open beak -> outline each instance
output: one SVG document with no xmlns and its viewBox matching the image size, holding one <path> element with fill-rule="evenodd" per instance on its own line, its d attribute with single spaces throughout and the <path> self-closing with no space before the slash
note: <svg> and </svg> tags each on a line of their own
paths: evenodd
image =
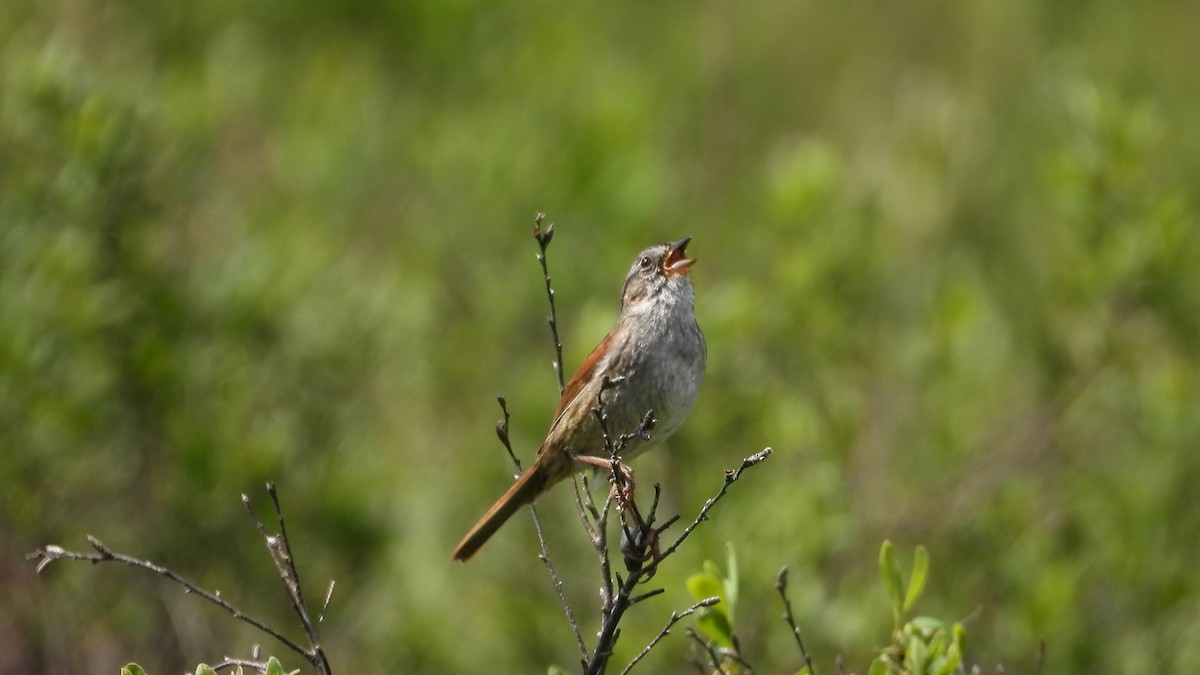
<svg viewBox="0 0 1200 675">
<path fill-rule="evenodd" d="M 689 268 L 697 261 L 686 257 L 686 248 L 692 237 L 685 237 L 685 238 L 671 245 L 663 263 L 664 270 L 669 276 L 688 273 Z"/>
</svg>

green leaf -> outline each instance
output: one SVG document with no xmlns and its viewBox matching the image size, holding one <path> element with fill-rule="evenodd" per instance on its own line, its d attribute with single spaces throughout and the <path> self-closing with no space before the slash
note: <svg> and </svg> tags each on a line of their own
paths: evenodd
<svg viewBox="0 0 1200 675">
<path fill-rule="evenodd" d="M 961 623 L 956 622 L 952 627 L 952 648 L 956 649 L 960 655 L 965 654 L 966 648 L 967 637 L 965 629 Z"/>
<path fill-rule="evenodd" d="M 709 575 L 718 580 L 722 579 L 723 577 L 719 568 L 711 561 L 705 561 L 702 566 L 704 573 Z"/>
<path fill-rule="evenodd" d="M 719 597 L 724 599 L 723 585 L 720 579 L 709 574 L 696 574 L 689 577 L 686 581 L 686 585 L 688 590 L 696 601 L 702 600 L 712 597 Z"/>
<path fill-rule="evenodd" d="M 885 540 L 881 548 L 880 557 L 880 570 L 893 610 L 894 629 L 899 630 L 901 624 L 902 610 L 902 604 L 901 579 L 900 574 L 896 567 L 894 549 L 890 540 Z"/>
<path fill-rule="evenodd" d="M 211 667 L 206 664 L 201 663 L 197 666 L 195 671 L 195 675 L 217 675 L 215 670 Z"/>
<path fill-rule="evenodd" d="M 929 647 L 929 652 L 934 659 L 938 658 L 944 655 L 947 647 L 948 640 L 945 628 L 939 628 L 928 641 Z"/>
<path fill-rule="evenodd" d="M 122 668 L 121 675 L 146 675 L 146 672 L 137 663 L 131 663 Z"/>
<path fill-rule="evenodd" d="M 933 671 L 933 675 L 950 675 L 957 671 L 962 661 L 962 656 L 953 645 L 952 645 L 943 659 L 939 662 L 935 663 L 936 667 Z"/>
<path fill-rule="evenodd" d="M 270 657 L 267 664 L 266 675 L 286 675 L 281 664 L 275 657 Z"/>
<path fill-rule="evenodd" d="M 907 672 L 913 675 L 925 675 L 927 669 L 927 665 L 929 650 L 927 644 L 917 635 L 913 635 L 908 641 L 905 646 L 906 647 L 904 663 Z"/>
<path fill-rule="evenodd" d="M 722 647 L 733 648 L 732 627 L 726 614 L 720 611 L 710 611 L 722 605 L 717 605 L 707 611 L 700 612 L 696 622 L 698 627 L 710 638 Z"/>
<path fill-rule="evenodd" d="M 903 606 L 903 613 L 909 612 L 921 594 L 926 582 L 929 565 L 929 557 L 927 549 L 921 544 L 916 547 L 912 573 Z"/>
<path fill-rule="evenodd" d="M 734 547 L 732 542 L 726 542 L 728 575 L 725 577 L 724 586 L 725 593 L 724 598 L 727 605 L 727 612 L 731 623 L 733 622 L 735 610 L 737 603 L 739 592 L 739 580 L 737 559 Z"/>
<path fill-rule="evenodd" d="M 923 639 L 929 640 L 937 631 L 944 629 L 945 625 L 942 621 L 933 617 L 925 616 L 920 616 L 910 620 L 910 625 L 919 631 Z"/>
<path fill-rule="evenodd" d="M 568 671 L 558 666 L 553 665 L 548 668 L 547 675 L 568 675 Z"/>
<path fill-rule="evenodd" d="M 880 656 L 873 660 L 868 671 L 868 675 L 887 675 L 888 671 L 888 664 L 883 656 Z"/>
</svg>

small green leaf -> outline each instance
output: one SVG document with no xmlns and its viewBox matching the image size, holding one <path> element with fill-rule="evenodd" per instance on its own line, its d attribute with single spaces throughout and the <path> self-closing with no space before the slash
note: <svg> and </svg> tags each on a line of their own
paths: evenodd
<svg viewBox="0 0 1200 675">
<path fill-rule="evenodd" d="M 286 675 L 281 664 L 276 657 L 270 657 L 267 664 L 266 675 Z"/>
<path fill-rule="evenodd" d="M 240 665 L 235 668 L 237 669 L 233 671 L 233 675 L 243 675 L 243 669 Z"/>
<path fill-rule="evenodd" d="M 901 624 L 902 606 L 901 577 L 896 567 L 893 544 L 889 540 L 885 540 L 881 548 L 880 557 L 880 569 L 887 592 L 892 604 L 894 624 L 894 629 L 899 630 Z"/>
<path fill-rule="evenodd" d="M 928 641 L 930 654 L 935 658 L 943 656 L 946 650 L 948 640 L 945 628 L 939 628 Z"/>
<path fill-rule="evenodd" d="M 938 631 L 944 629 L 944 623 L 934 617 L 920 616 L 911 620 L 910 624 L 919 631 L 923 639 L 928 640 Z"/>
<path fill-rule="evenodd" d="M 956 622 L 952 627 L 952 647 L 957 650 L 960 655 L 965 654 L 966 650 L 967 635 L 965 629 L 961 623 Z"/>
<path fill-rule="evenodd" d="M 197 667 L 195 671 L 195 675 L 217 675 L 215 670 L 211 667 L 206 664 L 201 663 Z"/>
<path fill-rule="evenodd" d="M 553 665 L 548 668 L 547 675 L 568 675 L 568 671 L 558 666 Z"/>
<path fill-rule="evenodd" d="M 698 627 L 709 637 L 722 647 L 733 648 L 732 627 L 726 614 L 722 611 L 713 611 L 722 606 L 719 604 L 700 612 L 696 621 Z"/>
<path fill-rule="evenodd" d="M 925 642 L 915 635 L 908 640 L 906 645 L 905 660 L 906 671 L 915 675 L 925 675 L 927 669 L 927 665 L 929 650 Z"/>
<path fill-rule="evenodd" d="M 888 664 L 882 655 L 873 660 L 868 671 L 868 675 L 887 675 L 888 671 Z"/>
<path fill-rule="evenodd" d="M 146 672 L 137 663 L 131 663 L 122 668 L 121 675 L 146 675 Z"/>
<path fill-rule="evenodd" d="M 739 592 L 739 580 L 737 559 L 734 547 L 732 542 L 726 542 L 728 574 L 725 579 L 724 584 L 725 593 L 723 597 L 728 606 L 727 610 L 731 623 L 733 620 L 734 614 L 737 603 Z"/>
<path fill-rule="evenodd" d="M 909 612 L 921 594 L 926 582 L 929 563 L 929 557 L 927 549 L 921 544 L 916 547 L 912 573 L 903 606 L 903 613 Z"/>
<path fill-rule="evenodd" d="M 724 597 L 723 588 L 723 584 L 719 578 L 706 574 L 697 574 L 689 577 L 686 581 L 687 588 L 697 602 L 712 597 Z"/>
<path fill-rule="evenodd" d="M 957 672 L 962 660 L 962 655 L 957 652 L 956 648 L 952 645 L 945 656 L 940 663 L 935 663 L 936 667 L 933 672 L 933 675 L 950 675 Z"/>
<path fill-rule="evenodd" d="M 800 669 L 795 675 L 812 675 L 810 669 L 806 666 Z"/>
</svg>

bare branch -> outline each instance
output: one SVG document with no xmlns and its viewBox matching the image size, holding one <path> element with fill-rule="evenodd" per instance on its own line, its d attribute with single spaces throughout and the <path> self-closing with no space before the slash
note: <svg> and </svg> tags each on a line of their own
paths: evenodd
<svg viewBox="0 0 1200 675">
<path fill-rule="evenodd" d="M 258 618 L 249 615 L 223 598 L 219 591 L 209 592 L 164 566 L 127 555 L 115 552 L 94 536 L 88 535 L 87 540 L 98 553 L 92 554 L 72 551 L 51 544 L 27 555 L 25 559 L 37 561 L 37 573 L 43 572 L 50 563 L 59 560 L 73 560 L 86 561 L 95 564 L 106 562 L 117 562 L 148 571 L 166 578 L 183 587 L 185 592 L 194 594 L 220 607 L 237 619 L 251 625 L 276 639 L 289 649 L 308 659 L 309 655 L 307 650 Z"/>
<path fill-rule="evenodd" d="M 726 470 L 724 483 L 715 496 L 707 500 L 696 518 L 690 523 L 673 543 L 655 559 L 654 563 L 657 564 L 673 554 L 699 524 L 708 519 L 708 513 L 725 494 L 730 486 L 740 478 L 743 471 L 764 461 L 774 451 L 769 447 L 758 453 L 745 458 L 737 470 Z"/>
<path fill-rule="evenodd" d="M 635 603 L 633 592 L 640 582 L 652 576 L 658 565 L 675 551 L 699 524 L 707 519 L 709 511 L 723 498 L 730 486 L 740 478 L 743 471 L 764 461 L 772 452 L 772 448 L 768 448 L 744 459 L 737 470 L 726 470 L 723 484 L 715 495 L 707 500 L 695 520 L 685 529 L 668 549 L 646 560 L 638 560 L 627 557 L 627 562 L 637 562 L 629 570 L 629 576 L 620 582 L 616 595 L 604 613 L 596 647 L 591 661 L 586 664 L 585 675 L 598 675 L 604 672 L 607 662 L 619 637 L 619 624 L 626 610 Z M 654 527 L 655 512 L 651 511 L 639 525 L 638 537 L 643 540 L 657 535 L 659 530 Z M 641 600 L 654 594 L 647 594 L 636 599 Z M 657 497 L 653 505 L 656 510 L 658 501 Z"/>
<path fill-rule="evenodd" d="M 327 591 L 317 623 L 318 630 L 323 624 L 328 608 L 330 604 L 335 587 L 336 582 L 331 579 Z"/>
<path fill-rule="evenodd" d="M 540 548 L 539 558 L 545 566 L 561 605 L 562 606 L 583 659 L 587 659 L 588 652 L 572 608 L 565 594 L 564 585 L 551 560 L 539 515 L 535 504 L 531 503 L 529 506 Z M 496 425 L 497 435 L 506 449 L 519 477 L 523 470 L 522 465 L 511 445 L 508 432 L 510 416 L 503 396 L 496 398 L 502 410 L 503 417 Z"/>
<path fill-rule="evenodd" d="M 795 622 L 790 601 L 787 595 L 788 569 L 785 565 L 778 574 L 776 588 L 782 600 L 785 611 L 784 617 L 790 628 L 803 658 L 809 675 L 816 675 L 812 661 L 802 641 L 800 629 Z"/>
<path fill-rule="evenodd" d="M 244 659 L 239 659 L 226 656 L 221 663 L 211 666 L 213 670 L 219 672 L 225 669 L 231 669 L 237 667 L 247 668 L 257 672 L 263 673 L 267 673 L 268 663 Z"/>
<path fill-rule="evenodd" d="M 285 526 L 285 519 L 274 482 L 267 482 L 266 487 L 274 508 L 279 535 L 272 535 L 267 532 L 264 524 L 255 515 L 248 496 L 243 493 L 242 500 L 248 515 L 262 537 L 290 600 L 294 611 L 299 619 L 309 643 L 309 648 L 302 653 L 319 673 L 330 673 L 331 669 L 324 651 L 320 646 L 319 629 L 312 621 L 303 595 L 297 570 Z"/>
<path fill-rule="evenodd" d="M 544 214 L 539 212 L 535 216 L 535 222 L 531 235 L 538 241 L 539 249 L 537 259 L 541 266 L 550 310 L 550 314 L 547 320 L 552 336 L 555 349 L 555 359 L 553 364 L 558 380 L 560 396 L 565 389 L 564 375 L 562 365 L 562 345 L 558 334 L 555 301 L 555 295 L 548 269 L 546 254 L 547 249 L 553 238 L 553 223 L 549 224 L 542 230 L 542 224 L 545 218 Z"/>
<path fill-rule="evenodd" d="M 721 658 L 713 647 L 711 643 L 705 640 L 692 628 L 688 626 L 686 633 L 690 639 L 704 651 L 708 657 L 715 673 L 726 675 L 726 672 L 721 664 Z"/>
<path fill-rule="evenodd" d="M 679 621 L 689 616 L 701 608 L 710 607 L 720 602 L 720 597 L 710 597 L 696 603 L 682 612 L 672 612 L 671 616 L 665 626 L 639 654 L 621 671 L 621 675 L 625 675 L 630 672 L 637 663 L 643 658 L 665 637 L 670 634 L 670 630 Z"/>
</svg>

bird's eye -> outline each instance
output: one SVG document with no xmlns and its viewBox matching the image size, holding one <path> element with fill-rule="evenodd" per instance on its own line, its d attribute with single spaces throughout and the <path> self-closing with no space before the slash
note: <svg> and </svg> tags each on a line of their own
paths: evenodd
<svg viewBox="0 0 1200 675">
<path fill-rule="evenodd" d="M 648 256 L 644 256 L 640 259 L 639 264 L 642 269 L 647 269 L 651 266 L 652 262 L 651 258 Z"/>
</svg>

